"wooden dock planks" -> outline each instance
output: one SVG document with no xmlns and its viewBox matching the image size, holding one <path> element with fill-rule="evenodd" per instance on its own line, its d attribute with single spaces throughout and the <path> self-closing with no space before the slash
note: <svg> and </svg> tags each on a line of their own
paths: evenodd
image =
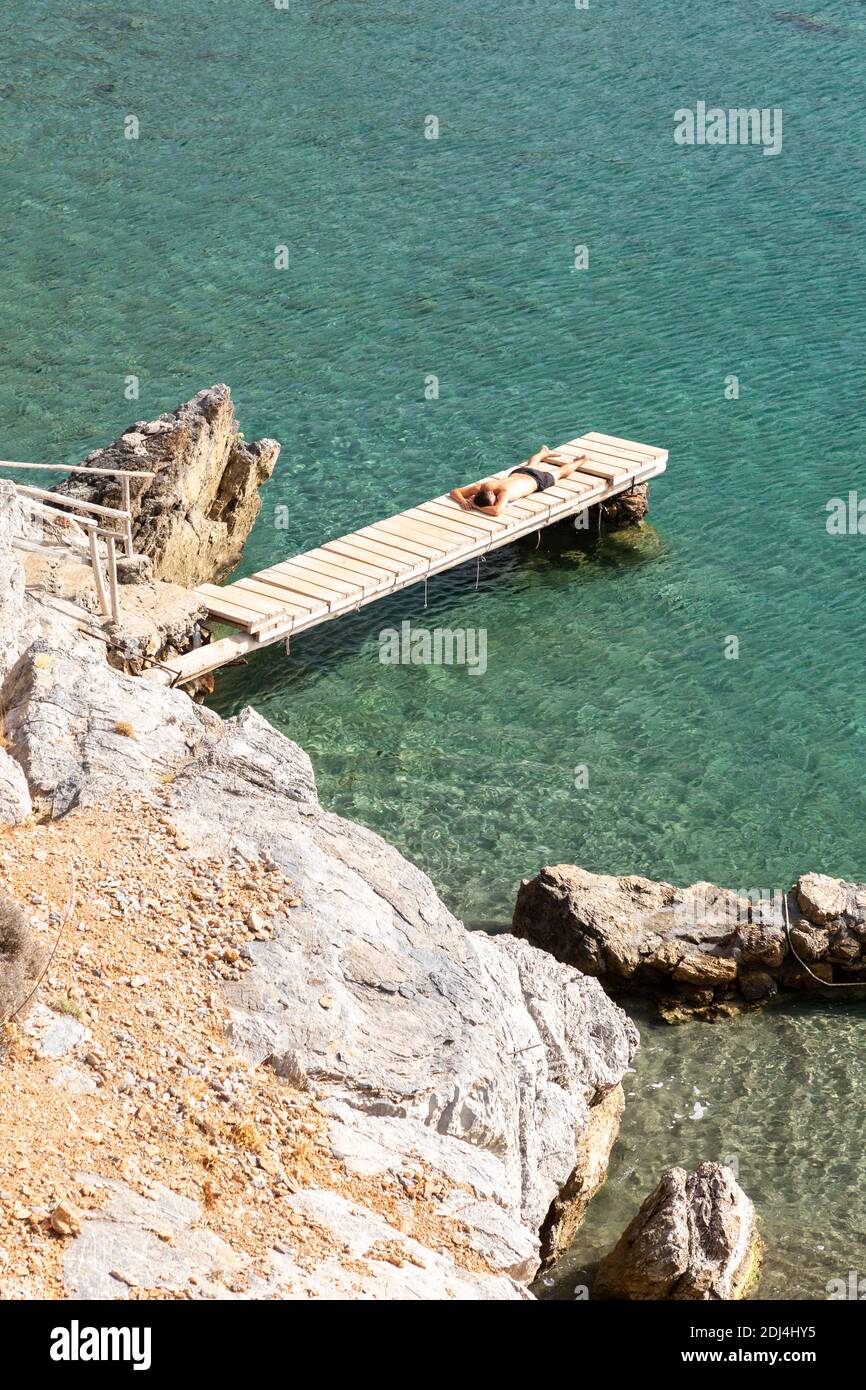
<svg viewBox="0 0 866 1390">
<path fill-rule="evenodd" d="M 209 615 L 238 629 L 237 633 L 175 659 L 170 666 L 178 680 L 191 679 L 249 651 L 312 627 L 529 534 L 663 472 L 667 462 L 666 450 L 597 432 L 589 432 L 554 449 L 554 461 L 587 455 L 579 470 L 542 493 L 519 499 L 497 518 L 462 509 L 447 493 L 295 556 L 258 573 L 223 586 L 199 585 L 194 592 L 207 604 Z M 487 476 L 506 476 L 511 467 Z"/>
</svg>

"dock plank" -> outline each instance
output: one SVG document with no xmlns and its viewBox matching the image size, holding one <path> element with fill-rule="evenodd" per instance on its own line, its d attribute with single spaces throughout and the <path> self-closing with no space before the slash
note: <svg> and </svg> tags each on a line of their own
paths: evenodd
<svg viewBox="0 0 866 1390">
<path fill-rule="evenodd" d="M 458 520 L 465 519 L 466 524 L 475 527 L 480 527 L 492 535 L 501 534 L 510 527 L 512 523 L 508 518 L 488 516 L 480 513 L 469 513 L 451 498 L 439 498 L 422 505 L 420 510 L 426 513 L 439 514 Z"/>
<path fill-rule="evenodd" d="M 258 594 L 262 599 L 271 599 L 271 605 L 267 612 L 270 617 L 272 613 L 280 612 L 289 602 L 303 613 L 314 613 L 318 609 L 328 609 L 327 599 L 314 598 L 295 589 L 282 588 L 257 575 L 253 580 L 240 580 L 232 585 L 232 595 L 236 591 L 240 594 Z"/>
<path fill-rule="evenodd" d="M 255 578 L 269 582 L 279 588 L 292 589 L 302 594 L 327 602 L 331 602 L 345 596 L 345 590 L 331 582 L 326 582 L 323 576 L 317 580 L 302 571 L 298 571 L 286 561 L 257 574 Z"/>
<path fill-rule="evenodd" d="M 399 558 L 393 550 L 357 532 L 347 538 L 328 543 L 322 548 L 326 551 L 358 557 L 376 567 L 382 572 L 394 575 L 405 575 L 419 567 L 418 556 Z"/>
<path fill-rule="evenodd" d="M 320 560 L 308 553 L 294 558 L 290 563 L 297 569 L 307 573 L 313 579 L 318 573 L 339 585 L 348 593 L 374 588 L 377 584 L 376 580 L 345 567 L 340 567 L 335 564 Z"/>
<path fill-rule="evenodd" d="M 581 437 L 588 440 L 608 444 L 637 452 L 646 456 L 653 457 L 665 454 L 664 450 L 648 445 L 622 438 L 608 435 L 604 433 L 593 431 Z"/>
<path fill-rule="evenodd" d="M 362 552 L 354 553 L 347 547 L 339 547 L 339 542 L 331 542 L 328 548 L 317 548 L 305 554 L 304 559 L 308 561 L 321 559 L 325 564 L 332 564 L 348 573 L 356 575 L 363 580 L 367 579 L 376 581 L 378 585 L 388 585 L 392 578 L 392 572 L 370 563 L 369 556 L 361 558 Z"/>
<path fill-rule="evenodd" d="M 394 537 L 401 545 L 405 542 L 411 543 L 410 548 L 418 547 L 421 553 L 440 555 L 450 548 L 432 527 L 408 520 L 402 514 L 398 517 L 393 517 L 377 523 L 373 529 L 376 533 Z"/>
<path fill-rule="evenodd" d="M 432 511 L 426 503 L 424 507 L 410 509 L 406 514 L 411 519 L 421 520 L 438 531 L 452 544 L 473 539 L 479 540 L 491 534 L 491 532 L 474 524 L 470 515 L 465 512 L 462 517 Z"/>
</svg>

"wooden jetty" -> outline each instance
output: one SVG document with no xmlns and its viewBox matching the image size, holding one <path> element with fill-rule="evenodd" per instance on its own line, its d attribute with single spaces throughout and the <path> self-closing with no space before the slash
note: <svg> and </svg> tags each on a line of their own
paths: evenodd
<svg viewBox="0 0 866 1390">
<path fill-rule="evenodd" d="M 500 517 L 464 510 L 446 494 L 294 556 L 250 576 L 221 586 L 202 584 L 193 591 L 206 603 L 209 616 L 236 629 L 234 633 L 185 654 L 149 673 L 150 678 L 181 683 L 197 678 L 244 655 L 302 633 L 458 565 L 470 561 L 623 492 L 665 471 L 668 451 L 593 431 L 571 440 L 553 451 L 554 463 L 587 454 L 580 468 L 554 487 L 508 504 Z M 489 476 L 506 476 L 511 467 Z"/>
</svg>

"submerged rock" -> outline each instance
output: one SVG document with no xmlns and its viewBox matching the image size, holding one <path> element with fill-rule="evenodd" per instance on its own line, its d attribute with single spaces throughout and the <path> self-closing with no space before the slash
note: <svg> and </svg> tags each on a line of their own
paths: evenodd
<svg viewBox="0 0 866 1390">
<path fill-rule="evenodd" d="M 607 528 L 619 528 L 639 525 L 647 514 L 649 509 L 649 488 L 647 482 L 637 485 L 629 491 L 621 493 L 599 504 L 597 508 L 589 509 L 593 515 L 600 507 L 603 525 Z"/>
<path fill-rule="evenodd" d="M 816 874 L 803 875 L 791 891 L 763 898 L 699 883 L 683 889 L 639 877 L 596 875 L 573 865 L 550 866 L 520 885 L 513 922 L 513 933 L 599 980 L 612 992 L 638 992 L 654 998 L 663 1016 L 673 1023 L 691 1015 L 724 1017 L 740 1008 L 763 1004 L 783 990 L 813 991 L 844 984 L 866 984 L 866 887 Z"/>
<path fill-rule="evenodd" d="M 82 466 L 156 472 L 156 478 L 132 482 L 131 499 L 135 551 L 152 559 L 154 577 L 188 587 L 207 581 L 219 581 L 235 567 L 260 509 L 259 488 L 270 478 L 281 446 L 271 438 L 247 445 L 239 431 L 229 387 L 217 384 L 153 421 L 138 421 L 111 444 L 88 455 Z M 78 474 L 53 489 L 59 493 L 107 506 L 122 506 L 120 480 L 102 477 L 86 478 Z"/>
<path fill-rule="evenodd" d="M 691 1175 L 678 1166 L 667 1171 L 638 1212 L 611 1253 L 598 1266 L 592 1293 L 595 1298 L 635 1300 L 735 1300 L 743 1297 L 757 1277 L 762 1249 L 753 1205 L 736 1181 L 731 1170 L 715 1162 L 704 1162 Z"/>
</svg>

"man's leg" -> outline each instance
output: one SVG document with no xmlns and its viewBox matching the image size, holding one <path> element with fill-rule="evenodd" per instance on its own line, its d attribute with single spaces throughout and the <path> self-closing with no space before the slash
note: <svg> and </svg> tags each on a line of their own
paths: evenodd
<svg viewBox="0 0 866 1390">
<path fill-rule="evenodd" d="M 544 445 L 528 460 L 528 466 L 536 467 L 546 458 L 552 453 L 548 446 Z"/>
</svg>

